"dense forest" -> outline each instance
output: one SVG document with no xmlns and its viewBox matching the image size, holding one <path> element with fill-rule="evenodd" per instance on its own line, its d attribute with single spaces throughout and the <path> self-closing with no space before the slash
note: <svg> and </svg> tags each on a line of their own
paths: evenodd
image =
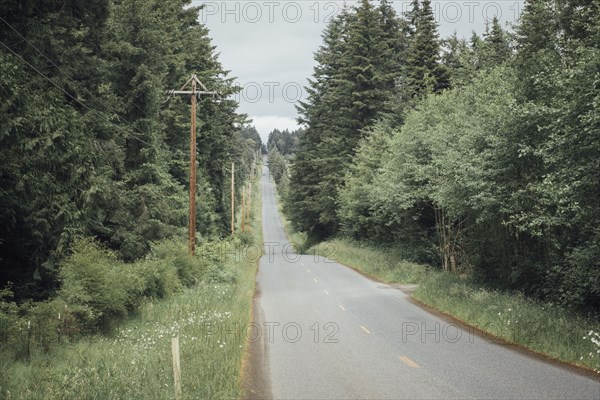
<svg viewBox="0 0 600 400">
<path fill-rule="evenodd" d="M 287 156 L 292 154 L 296 151 L 300 138 L 303 133 L 303 128 L 298 128 L 300 129 L 290 131 L 286 129 L 282 131 L 277 129 L 275 129 L 269 133 L 267 144 L 268 151 L 276 149 L 280 155 Z"/>
<path fill-rule="evenodd" d="M 323 34 L 323 43 L 315 54 L 316 68 L 307 88 L 309 96 L 298 108 L 305 129 L 290 169 L 284 192 L 285 210 L 295 227 L 315 241 L 338 235 L 389 245 L 404 252 L 407 258 L 475 279 L 494 288 L 516 290 L 550 302 L 583 310 L 600 310 L 600 135 L 600 0 L 527 0 L 519 23 L 504 29 L 496 18 L 488 22 L 482 37 L 475 34 L 467 40 L 453 36 L 440 40 L 429 0 L 413 1 L 411 11 L 399 17 L 388 0 L 376 4 L 363 0 L 355 7 L 347 8 L 330 22 Z"/>
<path fill-rule="evenodd" d="M 229 99 L 238 89 L 221 65 L 205 27 L 198 22 L 199 7 L 191 7 L 191 0 L 65 1 L 43 1 L 1 0 L 0 8 L 0 189 L 0 288 L 9 283 L 17 299 L 43 299 L 53 294 L 60 285 L 60 264 L 71 254 L 73 241 L 91 237 L 126 263 L 143 258 L 154 243 L 174 237 L 186 238 L 188 208 L 190 103 L 189 96 L 167 97 L 167 90 L 179 89 L 194 72 L 208 89 L 219 93 L 220 100 L 211 96 L 201 96 L 198 103 L 197 142 L 198 187 L 197 216 L 199 242 L 229 235 L 230 207 L 230 164 L 236 162 L 236 196 L 241 199 L 241 188 L 261 143 L 259 135 L 244 127 L 246 116 L 236 113 L 237 103 Z"/>
</svg>

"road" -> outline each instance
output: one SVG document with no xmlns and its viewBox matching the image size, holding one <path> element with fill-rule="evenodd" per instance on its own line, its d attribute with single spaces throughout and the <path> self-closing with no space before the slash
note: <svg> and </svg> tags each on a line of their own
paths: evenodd
<svg viewBox="0 0 600 400">
<path fill-rule="evenodd" d="M 266 254 L 260 259 L 255 304 L 256 340 L 250 361 L 255 379 L 248 397 L 286 399 L 551 399 L 559 398 L 600 399 L 600 381 L 563 367 L 552 364 L 476 335 L 424 310 L 411 302 L 406 294 L 390 286 L 373 281 L 344 266 L 314 255 L 297 255 L 291 250 L 278 213 L 274 189 L 265 168 L 262 175 L 263 231 Z"/>
</svg>

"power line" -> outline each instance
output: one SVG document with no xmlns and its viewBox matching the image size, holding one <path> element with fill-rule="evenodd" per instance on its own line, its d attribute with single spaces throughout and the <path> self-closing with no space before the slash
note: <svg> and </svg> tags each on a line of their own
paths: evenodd
<svg viewBox="0 0 600 400">
<path fill-rule="evenodd" d="M 122 130 L 122 127 L 116 124 L 106 115 L 102 112 L 89 107 L 63 88 L 33 65 L 26 60 L 20 55 L 2 41 L 0 39 L 0 44 L 1 44 L 14 55 L 40 75 L 51 83 L 70 98 L 92 113 L 96 113 L 111 124 Z M 19 34 L 22 38 L 52 64 L 64 74 L 67 78 L 81 87 L 78 83 L 71 78 L 63 71 L 50 59 L 41 52 L 37 48 L 21 35 Z M 133 124 L 125 119 L 113 110 L 111 110 L 115 116 L 130 126 L 134 133 L 143 134 L 143 132 L 137 130 Z M 155 146 L 145 141 L 134 135 L 131 135 L 130 137 L 148 146 L 152 147 Z M 11 27 L 11 29 L 16 30 L 5 21 L 2 17 L 0 17 L 5 23 Z M 144 111 L 140 109 L 140 111 Z"/>
<path fill-rule="evenodd" d="M 49 62 L 57 69 L 70 81 L 79 87 L 79 88 L 88 92 L 88 95 L 92 95 L 91 94 L 88 89 L 72 78 L 62 69 L 45 54 L 40 50 L 30 41 L 19 32 L 18 30 L 2 17 L 0 17 L 0 21 L 1 20 L 11 29 L 24 41 L 33 48 Z M 118 93 L 125 97 L 127 94 L 117 88 L 114 88 Z M 144 111 L 135 104 L 133 104 L 134 107 L 143 113 Z M 109 109 L 111 107 L 106 107 L 106 105 L 97 100 L 101 105 L 103 105 L 105 109 Z M 129 121 L 123 119 L 124 122 L 129 123 Z M 115 115 L 120 118 L 120 117 L 115 111 Z M 94 97 L 93 95 L 90 97 Z"/>
</svg>

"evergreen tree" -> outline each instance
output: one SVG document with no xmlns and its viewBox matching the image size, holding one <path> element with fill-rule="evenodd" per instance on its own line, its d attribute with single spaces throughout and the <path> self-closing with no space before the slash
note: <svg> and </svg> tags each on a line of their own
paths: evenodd
<svg viewBox="0 0 600 400">
<path fill-rule="evenodd" d="M 483 48 L 480 55 L 480 65 L 485 68 L 492 68 L 501 64 L 509 60 L 511 56 L 511 52 L 510 45 L 508 41 L 507 35 L 502 29 L 496 16 L 494 16 L 491 26 L 491 30 L 487 25 L 483 40 Z"/>
<path fill-rule="evenodd" d="M 309 89 L 309 101 L 301 105 L 300 112 L 305 116 L 299 121 L 307 124 L 307 129 L 302 137 L 298 153 L 292 169 L 289 199 L 291 218 L 298 228 L 313 233 L 318 237 L 330 235 L 338 229 L 339 219 L 337 212 L 338 190 L 343 184 L 343 170 L 351 161 L 360 139 L 381 114 L 387 110 L 394 92 L 401 58 L 398 54 L 403 44 L 401 25 L 388 3 L 384 1 L 379 8 L 364 0 L 351 12 L 347 11 L 328 27 L 324 37 L 324 45 L 315 58 L 320 64 L 315 70 L 315 78 Z M 391 33 L 385 29 L 395 29 Z"/>
<path fill-rule="evenodd" d="M 165 90 L 179 86 L 194 71 L 209 88 L 219 91 L 224 100 L 218 104 L 213 99 L 204 97 L 198 103 L 198 227 L 201 239 L 226 234 L 229 228 L 229 179 L 225 167 L 233 158 L 239 166 L 238 191 L 249 172 L 255 149 L 260 148 L 260 143 L 246 141 L 235 127 L 246 118 L 235 112 L 237 104 L 226 98 L 237 90 L 219 63 L 207 29 L 198 22 L 198 7 L 189 7 L 189 0 L 67 3 L 37 3 L 6 0 L 2 2 L 0 28 L 2 35 L 0 89 L 2 94 L 0 126 L 0 206 L 0 286 L 11 280 L 18 298 L 48 296 L 58 283 L 56 267 L 68 253 L 73 240 L 81 236 L 93 236 L 116 251 L 120 257 L 131 261 L 147 253 L 150 242 L 184 234 L 187 223 L 187 194 L 189 159 L 189 98 L 176 97 L 165 103 Z"/>
<path fill-rule="evenodd" d="M 110 117 L 96 110 L 105 110 L 97 99 L 102 98 L 102 62 L 98 41 L 103 38 L 104 25 L 108 16 L 108 2 L 97 1 L 92 4 L 4 1 L 0 9 L 0 34 L 3 45 L 0 49 L 0 160 L 0 286 L 11 280 L 18 297 L 44 298 L 54 290 L 57 283 L 56 260 L 65 253 L 72 238 L 85 229 L 90 192 L 103 190 L 95 185 L 97 177 L 105 175 L 106 166 L 118 160 L 119 152 L 114 153 L 110 135 Z"/>
<path fill-rule="evenodd" d="M 430 0 L 424 0 L 420 6 L 418 1 L 413 2 L 413 8 L 411 16 L 413 23 L 414 35 L 412 36 L 408 58 L 408 65 L 406 71 L 410 93 L 414 96 L 418 96 L 429 91 L 438 92 L 449 87 L 448 73 L 444 65 L 440 63 L 441 46 L 433 13 Z"/>
<path fill-rule="evenodd" d="M 322 35 L 323 43 L 315 54 L 315 60 L 317 64 L 314 69 L 313 78 L 309 80 L 309 86 L 305 88 L 308 94 L 306 102 L 300 102 L 298 109 L 300 115 L 298 122 L 306 126 L 305 132 L 300 139 L 298 151 L 294 162 L 291 168 L 290 187 L 285 207 L 292 222 L 298 230 L 316 233 L 323 232 L 328 235 L 332 232 L 331 227 L 325 225 L 320 220 L 322 200 L 331 194 L 320 190 L 319 185 L 323 178 L 322 160 L 320 153 L 325 134 L 334 121 L 338 106 L 332 101 L 333 91 L 336 90 L 338 72 L 341 67 L 341 58 L 345 51 L 346 32 L 350 16 L 348 10 L 344 9 L 336 18 L 332 19 Z"/>
</svg>

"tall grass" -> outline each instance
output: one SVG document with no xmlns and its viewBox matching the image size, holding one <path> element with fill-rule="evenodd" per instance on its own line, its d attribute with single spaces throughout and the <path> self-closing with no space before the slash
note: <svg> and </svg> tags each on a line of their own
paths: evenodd
<svg viewBox="0 0 600 400">
<path fill-rule="evenodd" d="M 171 344 L 172 337 L 179 336 L 181 361 L 182 399 L 239 398 L 242 360 L 246 347 L 246 327 L 250 319 L 257 261 L 257 257 L 244 257 L 240 238 L 221 242 L 219 251 L 224 255 L 223 264 L 209 262 L 196 286 L 188 287 L 180 282 L 194 281 L 199 275 L 190 270 L 185 254 L 164 256 L 165 262 L 172 266 L 180 288 L 162 299 L 157 296 L 144 297 L 136 309 L 134 316 L 120 320 L 107 330 L 68 341 L 58 342 L 51 351 L 35 351 L 28 358 L 16 357 L 0 357 L 0 398 L 12 399 L 159 399 L 174 398 Z M 260 198 L 258 194 L 253 201 L 253 213 L 250 241 L 260 240 Z M 162 271 L 155 265 L 145 266 L 144 278 L 164 282 L 152 274 Z M 203 260 L 213 260 L 214 254 Z"/>
<path fill-rule="evenodd" d="M 389 248 L 380 248 L 360 242 L 343 238 L 335 238 L 324 242 L 320 243 L 310 248 L 307 253 L 315 254 L 326 257 L 353 268 L 360 271 L 365 274 L 378 280 L 388 283 L 417 283 L 427 275 L 429 266 L 427 266 L 405 261 L 401 254 Z"/>
<path fill-rule="evenodd" d="M 283 211 L 283 203 L 281 197 L 276 189 L 275 193 L 277 200 L 278 209 L 281 220 L 287 237 L 289 242 L 294 248 L 297 253 L 302 254 L 307 251 L 309 246 L 307 233 L 301 232 L 294 229 L 293 226 Z"/>
<path fill-rule="evenodd" d="M 553 358 L 600 372 L 600 321 L 594 316 L 585 316 L 548 303 L 544 303 L 517 293 L 506 293 L 481 287 L 466 279 L 445 272 L 432 272 L 421 283 L 413 294 L 414 298 L 423 303 L 493 335 Z"/>
</svg>

